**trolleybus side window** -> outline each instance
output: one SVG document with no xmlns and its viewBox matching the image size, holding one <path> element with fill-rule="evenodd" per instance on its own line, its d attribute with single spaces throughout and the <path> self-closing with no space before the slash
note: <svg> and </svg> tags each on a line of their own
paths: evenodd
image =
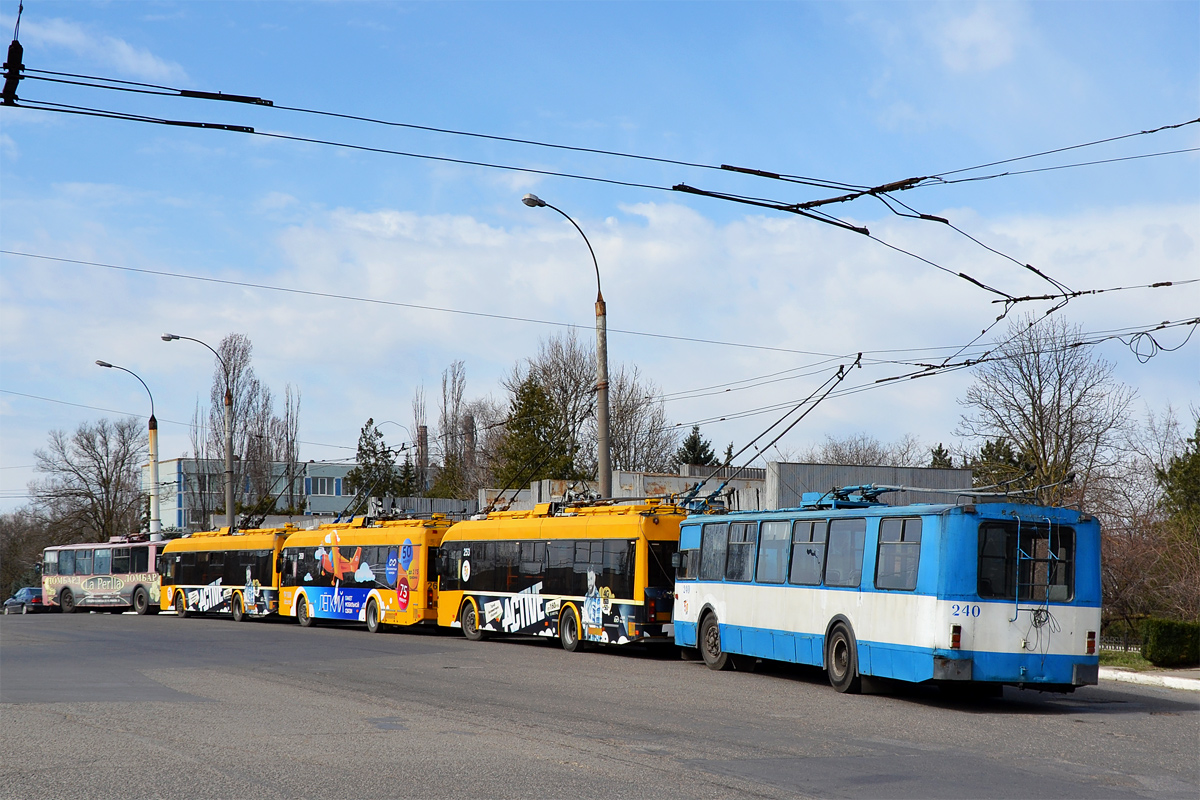
<svg viewBox="0 0 1200 800">
<path fill-rule="evenodd" d="M 496 591 L 505 592 L 516 592 L 523 588 L 524 581 L 520 572 L 520 542 L 495 542 L 495 556 L 494 587 Z"/>
<path fill-rule="evenodd" d="M 712 523 L 703 526 L 702 531 L 700 573 L 700 580 L 711 581 L 720 581 L 724 575 L 728 540 L 728 523 Z"/>
<path fill-rule="evenodd" d="M 978 593 L 982 597 L 1002 599 L 1065 602 L 1073 598 L 1074 531 L 1070 528 L 1039 526 L 1026 523 L 1019 526 L 1006 522 L 986 522 L 979 529 Z"/>
<path fill-rule="evenodd" d="M 546 564 L 546 542 L 521 542 L 520 547 L 520 575 L 532 577 L 542 575 Z"/>
<path fill-rule="evenodd" d="M 572 586 L 574 573 L 574 541 L 549 541 L 547 545 L 547 565 L 546 576 L 543 591 L 550 594 L 574 594 Z"/>
<path fill-rule="evenodd" d="M 114 548 L 112 552 L 112 560 L 111 564 L 112 574 L 116 575 L 121 574 L 128 574 L 130 561 L 129 548 Z"/>
<path fill-rule="evenodd" d="M 58 574 L 58 567 L 59 553 L 56 551 L 46 550 L 44 554 L 43 567 L 43 575 L 54 575 Z"/>
<path fill-rule="evenodd" d="M 110 547 L 103 549 L 97 549 L 94 551 L 93 570 L 93 574 L 98 575 L 106 575 L 111 574 L 111 561 L 112 551 Z"/>
<path fill-rule="evenodd" d="M 58 565 L 57 574 L 65 576 L 70 576 L 75 574 L 75 550 L 60 550 L 58 553 Z"/>
<path fill-rule="evenodd" d="M 819 585 L 823 574 L 826 546 L 826 520 L 797 520 L 794 525 L 792 537 L 792 553 L 789 583 L 800 585 Z"/>
<path fill-rule="evenodd" d="M 725 575 L 725 579 L 730 581 L 747 582 L 751 580 L 753 575 L 755 550 L 757 533 L 757 523 L 745 522 L 730 523 L 730 530 Z"/>
<path fill-rule="evenodd" d="M 80 575 L 88 575 L 92 574 L 92 557 L 93 551 L 89 549 L 76 550 L 75 563 L 75 574 Z"/>
<path fill-rule="evenodd" d="M 789 543 L 791 538 L 791 524 L 786 520 L 763 521 L 760 529 L 756 579 L 759 583 L 783 584 L 787 572 Z"/>
<path fill-rule="evenodd" d="M 834 519 L 829 522 L 828 541 L 828 551 L 826 563 L 825 586 L 856 587 L 860 585 L 865 539 L 866 519 Z"/>
<path fill-rule="evenodd" d="M 921 533 L 921 519 L 886 518 L 880 521 L 879 540 L 875 581 L 875 588 L 910 591 L 915 591 L 919 564 Z"/>
<path fill-rule="evenodd" d="M 143 573 L 149 571 L 149 546 L 135 546 L 130 548 L 130 562 L 129 569 L 130 573 Z"/>
<path fill-rule="evenodd" d="M 636 543 L 626 540 L 611 539 L 603 541 L 603 572 L 597 572 L 597 586 L 608 586 L 616 597 L 632 597 L 634 589 L 634 568 L 636 556 Z"/>
</svg>

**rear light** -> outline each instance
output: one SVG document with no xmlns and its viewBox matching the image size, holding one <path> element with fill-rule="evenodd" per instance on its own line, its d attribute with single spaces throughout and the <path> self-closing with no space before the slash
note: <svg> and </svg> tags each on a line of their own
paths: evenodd
<svg viewBox="0 0 1200 800">
<path fill-rule="evenodd" d="M 1096 633 L 1093 631 L 1089 631 L 1087 635 L 1087 644 L 1086 655 L 1096 655 Z"/>
<path fill-rule="evenodd" d="M 961 645 L 961 625 L 951 625 L 951 649 L 960 649 Z"/>
<path fill-rule="evenodd" d="M 647 621 L 654 621 L 657 616 L 656 601 L 652 598 L 647 601 Z"/>
</svg>

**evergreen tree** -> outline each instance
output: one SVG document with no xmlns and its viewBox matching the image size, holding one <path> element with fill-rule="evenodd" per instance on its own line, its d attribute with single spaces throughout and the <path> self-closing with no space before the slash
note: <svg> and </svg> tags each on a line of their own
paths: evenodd
<svg viewBox="0 0 1200 800">
<path fill-rule="evenodd" d="M 361 430 L 356 455 L 356 466 L 347 472 L 346 481 L 357 495 L 347 512 L 354 514 L 366 512 L 369 497 L 384 497 L 402 494 L 394 465 L 394 453 L 387 445 L 379 429 L 374 426 L 373 418 L 369 418 Z"/>
<path fill-rule="evenodd" d="M 433 484 L 426 494 L 427 497 L 436 498 L 455 498 L 462 499 L 467 492 L 465 483 L 465 475 L 459 458 L 452 452 L 448 452 Z"/>
<path fill-rule="evenodd" d="M 968 465 L 973 471 L 973 486 L 978 487 L 997 487 L 1003 484 L 1003 488 L 1014 490 L 1032 488 L 1030 473 L 1033 469 L 1028 459 L 1022 457 L 1015 453 L 1010 443 L 1004 437 L 986 441 L 981 447 L 978 455 L 972 458 Z"/>
<path fill-rule="evenodd" d="M 733 446 L 733 442 L 730 442 L 727 447 L 724 455 L 722 463 L 726 465 L 730 465 L 732 461 L 734 453 Z"/>
<path fill-rule="evenodd" d="M 411 452 L 406 452 L 404 461 L 399 470 L 397 476 L 397 496 L 402 496 L 407 497 L 416 495 L 418 490 L 418 485 L 416 470 L 412 458 Z"/>
<path fill-rule="evenodd" d="M 953 468 L 952 458 L 949 452 L 944 448 L 943 444 L 939 442 L 937 446 L 931 449 L 931 460 L 930 467 L 935 468 L 948 469 Z"/>
<path fill-rule="evenodd" d="M 495 481 L 498 486 L 515 488 L 540 479 L 569 479 L 578 478 L 573 467 L 573 454 L 568 432 L 558 422 L 559 416 L 551 399 L 534 376 L 530 373 L 516 387 L 510 404 L 511 414 L 496 453 Z"/>
<path fill-rule="evenodd" d="M 1189 521 L 1194 531 L 1200 531 L 1200 418 L 1197 417 L 1195 435 L 1187 440 L 1187 446 L 1183 452 L 1171 458 L 1166 469 L 1155 468 L 1156 480 L 1163 492 L 1163 496 L 1160 504 L 1169 517 Z"/>
<path fill-rule="evenodd" d="M 706 466 L 713 466 L 719 464 L 711 448 L 711 442 L 702 438 L 698 425 L 694 425 L 691 432 L 684 440 L 676 455 L 676 459 L 680 464 Z"/>
</svg>

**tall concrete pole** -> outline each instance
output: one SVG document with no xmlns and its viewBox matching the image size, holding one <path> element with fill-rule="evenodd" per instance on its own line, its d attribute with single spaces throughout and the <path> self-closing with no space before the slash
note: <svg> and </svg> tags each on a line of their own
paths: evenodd
<svg viewBox="0 0 1200 800">
<path fill-rule="evenodd" d="M 606 325 L 606 305 L 602 294 L 598 262 L 590 242 L 578 224 L 563 211 L 532 194 L 526 194 L 521 201 L 529 207 L 548 207 L 556 211 L 571 223 L 584 239 L 593 260 L 597 279 L 596 320 L 597 350 L 597 378 L 595 386 L 597 405 L 597 476 L 601 498 L 612 498 L 612 481 L 609 412 Z"/>
<path fill-rule="evenodd" d="M 229 367 L 219 353 L 208 344 L 199 339 L 167 333 L 161 336 L 163 341 L 186 340 L 198 343 L 210 350 L 221 365 L 225 381 L 224 410 L 225 458 L 225 495 L 226 525 L 229 533 L 233 533 L 235 516 L 234 497 L 232 426 L 233 404 Z"/>
<path fill-rule="evenodd" d="M 224 425 L 225 447 L 225 493 L 226 525 L 230 533 L 234 533 L 234 518 L 235 514 L 234 501 L 233 447 L 232 440 L 232 407 L 233 403 L 231 390 L 228 385 L 228 375 L 226 371 L 226 380 L 227 386 L 224 398 Z"/>
<path fill-rule="evenodd" d="M 149 493 L 150 507 L 149 531 L 153 538 L 157 539 L 161 529 L 159 493 L 159 477 L 157 453 L 157 422 L 154 411 L 154 404 L 153 397 L 146 383 L 135 373 L 129 369 L 100 360 L 95 360 L 96 365 L 105 368 L 111 368 L 126 372 L 136 378 L 147 391 L 151 406 L 151 414 L 149 418 L 148 435 L 150 478 L 150 489 Z"/>
<path fill-rule="evenodd" d="M 160 538 L 161 527 L 159 483 L 158 446 L 158 433 L 156 416 L 152 412 L 149 422 L 149 448 L 150 470 L 150 512 L 149 531 L 153 540 Z"/>
</svg>

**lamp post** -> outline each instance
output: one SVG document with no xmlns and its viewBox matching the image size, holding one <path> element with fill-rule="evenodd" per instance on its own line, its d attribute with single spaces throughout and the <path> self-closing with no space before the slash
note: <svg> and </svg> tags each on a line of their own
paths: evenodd
<svg viewBox="0 0 1200 800">
<path fill-rule="evenodd" d="M 166 333 L 161 336 L 163 341 L 186 340 L 198 343 L 210 350 L 221 364 L 225 380 L 224 411 L 225 465 L 225 493 L 226 523 L 229 533 L 234 533 L 234 519 L 233 460 L 232 427 L 232 407 L 233 403 L 228 366 L 219 353 L 208 344 L 195 338 Z"/>
<path fill-rule="evenodd" d="M 596 382 L 598 441 L 598 470 L 599 492 L 603 498 L 610 498 L 612 494 L 612 476 L 610 454 L 609 415 L 607 363 L 606 325 L 606 307 L 601 290 L 598 263 L 589 240 L 575 221 L 563 211 L 532 194 L 527 194 L 521 199 L 525 205 L 531 207 L 548 207 L 556 211 L 571 223 L 584 239 L 594 263 L 597 281 L 597 298 L 595 302 L 597 347 L 597 377 Z"/>
<path fill-rule="evenodd" d="M 116 369 L 126 372 L 134 377 L 141 383 L 149 395 L 151 406 L 151 413 L 148 426 L 149 442 L 150 490 L 150 511 L 149 532 L 153 541 L 161 538 L 160 502 L 159 497 L 159 477 L 157 453 L 157 422 L 155 417 L 153 396 L 145 382 L 135 373 L 129 369 L 100 360 L 94 361 L 99 367 Z"/>
</svg>

